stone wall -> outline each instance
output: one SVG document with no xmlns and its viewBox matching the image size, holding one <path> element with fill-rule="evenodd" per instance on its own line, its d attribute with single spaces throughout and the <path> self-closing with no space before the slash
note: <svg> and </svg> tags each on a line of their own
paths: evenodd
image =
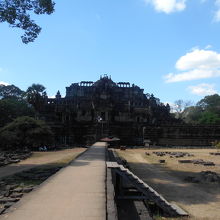
<svg viewBox="0 0 220 220">
<path fill-rule="evenodd" d="M 152 144 L 167 146 L 165 145 L 172 146 L 211 146 L 212 142 L 217 140 L 220 141 L 220 126 L 206 125 L 200 126 L 202 125 L 169 125 L 171 126 L 165 125 L 167 126 L 149 126 L 145 127 L 144 132 L 144 139 L 150 139 Z"/>
</svg>

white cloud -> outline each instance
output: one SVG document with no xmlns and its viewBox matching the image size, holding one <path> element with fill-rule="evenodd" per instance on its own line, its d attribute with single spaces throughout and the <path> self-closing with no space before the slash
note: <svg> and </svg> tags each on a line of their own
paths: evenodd
<svg viewBox="0 0 220 220">
<path fill-rule="evenodd" d="M 6 82 L 0 81 L 0 85 L 2 85 L 6 86 L 10 85 L 10 84 Z"/>
<path fill-rule="evenodd" d="M 216 22 L 220 22 L 220 9 L 218 9 L 215 13 L 214 18 L 215 23 Z"/>
<path fill-rule="evenodd" d="M 156 11 L 161 12 L 168 14 L 175 12 L 182 11 L 186 8 L 186 4 L 187 0 L 144 0 L 147 4 L 151 4 L 154 8 Z M 216 8 L 216 9 L 214 13 L 214 19 L 213 17 L 214 22 L 220 22 L 220 0 L 209 0 L 211 1 L 212 1 Z M 200 3 L 204 3 L 208 1 L 208 0 L 200 0 Z"/>
<path fill-rule="evenodd" d="M 220 22 L 220 0 L 215 0 L 215 4 L 217 8 L 216 12 L 215 10 L 214 21 L 216 22 Z"/>
<path fill-rule="evenodd" d="M 154 9 L 159 12 L 163 12 L 167 14 L 178 11 L 180 11 L 184 10 L 186 6 L 185 2 L 187 1 L 185 0 L 145 0 L 145 2 L 150 4 L 153 5 Z"/>
<path fill-rule="evenodd" d="M 177 70 L 181 72 L 177 73 L 170 73 L 165 76 L 165 81 L 168 83 L 174 82 L 187 81 L 201 79 L 216 77 L 220 77 L 220 53 L 218 53 L 212 50 L 194 49 L 193 50 L 187 53 L 183 56 L 178 59 L 175 66 Z"/>
<path fill-rule="evenodd" d="M 188 89 L 191 93 L 196 95 L 203 96 L 215 94 L 218 92 L 215 90 L 215 86 L 216 85 L 212 84 L 203 83 L 198 85 L 193 86 L 189 86 Z"/>
<path fill-rule="evenodd" d="M 208 45 L 204 48 L 207 49 L 213 48 L 212 47 L 212 45 Z"/>
</svg>

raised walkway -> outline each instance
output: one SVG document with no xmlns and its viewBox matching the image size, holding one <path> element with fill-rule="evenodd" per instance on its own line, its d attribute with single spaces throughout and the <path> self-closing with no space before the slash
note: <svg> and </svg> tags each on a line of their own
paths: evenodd
<svg viewBox="0 0 220 220">
<path fill-rule="evenodd" d="M 102 220 L 106 219 L 106 203 L 105 180 L 106 172 L 105 157 L 106 147 L 104 142 L 97 142 L 68 166 L 60 171 L 45 182 L 38 188 L 26 196 L 14 206 L 12 207 L 10 212 L 5 214 L 0 217 L 0 220 L 6 219 L 9 220 Z"/>
</svg>

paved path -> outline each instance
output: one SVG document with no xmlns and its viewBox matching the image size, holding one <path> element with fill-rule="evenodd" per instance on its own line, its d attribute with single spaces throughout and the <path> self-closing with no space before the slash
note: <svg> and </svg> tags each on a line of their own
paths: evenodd
<svg viewBox="0 0 220 220">
<path fill-rule="evenodd" d="M 61 170 L 56 174 L 50 178 L 37 189 L 26 196 L 12 208 L 12 212 L 7 213 L 1 216 L 0 220 L 6 219 L 9 220 L 106 220 L 106 206 L 105 183 L 106 168 L 105 165 L 105 143 L 98 142 L 75 160 L 67 167 Z"/>
</svg>

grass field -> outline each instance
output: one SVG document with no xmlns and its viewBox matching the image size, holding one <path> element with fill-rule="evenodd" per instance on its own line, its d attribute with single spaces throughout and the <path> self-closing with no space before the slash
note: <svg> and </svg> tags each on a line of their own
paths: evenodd
<svg viewBox="0 0 220 220">
<path fill-rule="evenodd" d="M 220 220 L 220 183 L 209 183 L 205 182 L 195 183 L 191 183 L 184 180 L 188 176 L 195 176 L 202 171 L 212 171 L 218 173 L 220 176 L 220 156 L 209 155 L 210 152 L 216 152 L 216 149 L 173 149 L 170 148 L 166 149 L 128 149 L 124 151 L 117 150 L 120 156 L 127 160 L 133 172 L 166 198 L 169 201 L 177 204 L 189 213 L 190 217 L 189 219 L 208 220 Z M 153 151 L 185 152 L 193 154 L 193 157 L 176 158 L 171 158 L 168 155 L 160 157 L 153 154 Z M 202 159 L 206 161 L 211 161 L 215 163 L 215 166 L 207 166 L 191 164 L 183 164 L 177 162 L 183 159 Z M 166 161 L 164 164 L 159 163 L 160 158 Z M 151 155 L 145 155 L 145 152 L 149 153 Z"/>
</svg>

